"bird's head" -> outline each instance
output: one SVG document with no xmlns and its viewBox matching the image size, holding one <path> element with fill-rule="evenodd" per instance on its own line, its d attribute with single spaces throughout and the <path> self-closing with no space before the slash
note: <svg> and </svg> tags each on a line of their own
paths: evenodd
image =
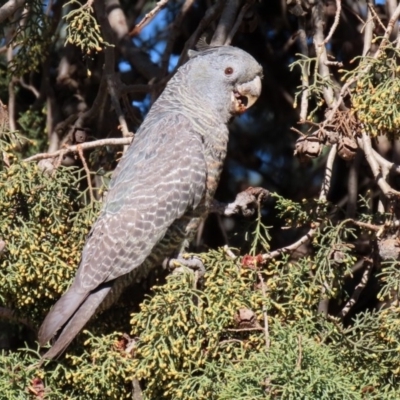
<svg viewBox="0 0 400 400">
<path fill-rule="evenodd" d="M 190 77 L 188 83 L 194 91 L 209 103 L 215 110 L 228 119 L 235 115 L 241 114 L 254 104 L 261 92 L 262 67 L 250 54 L 238 48 L 229 46 L 221 46 L 219 47 L 208 47 L 200 51 L 190 51 L 188 64 Z"/>
</svg>

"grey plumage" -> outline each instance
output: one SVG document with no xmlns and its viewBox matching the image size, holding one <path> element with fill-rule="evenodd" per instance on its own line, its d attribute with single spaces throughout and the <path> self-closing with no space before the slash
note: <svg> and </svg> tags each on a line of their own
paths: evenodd
<svg viewBox="0 0 400 400">
<path fill-rule="evenodd" d="M 39 330 L 39 340 L 42 345 L 57 335 L 56 341 L 44 357 L 53 358 L 61 354 L 90 318 L 96 313 L 110 306 L 128 285 L 147 276 L 149 271 L 181 248 L 185 240 L 194 234 L 200 222 L 206 215 L 217 186 L 227 148 L 228 136 L 227 123 L 233 116 L 251 106 L 260 94 L 262 68 L 252 57 L 240 49 L 224 46 L 191 53 L 191 59 L 178 70 L 154 105 L 137 133 L 133 142 L 116 169 L 102 210 L 89 235 L 83 251 L 80 265 L 72 285 L 51 310 Z"/>
</svg>

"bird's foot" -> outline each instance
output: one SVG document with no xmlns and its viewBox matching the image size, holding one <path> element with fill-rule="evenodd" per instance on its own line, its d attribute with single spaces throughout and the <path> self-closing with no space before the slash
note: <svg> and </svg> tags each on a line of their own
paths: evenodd
<svg viewBox="0 0 400 400">
<path fill-rule="evenodd" d="M 186 254 L 180 254 L 175 258 L 168 258 L 164 260 L 163 267 L 172 271 L 173 274 L 182 273 L 185 267 L 189 269 L 194 272 L 195 278 L 195 286 L 197 286 L 197 283 L 202 280 L 202 279 L 205 274 L 206 270 L 204 265 L 200 258 L 192 255 Z"/>
<path fill-rule="evenodd" d="M 246 217 L 253 215 L 260 205 L 268 199 L 269 195 L 269 191 L 263 188 L 259 187 L 250 187 L 245 190 L 239 193 L 236 197 L 235 201 L 227 204 L 219 202 L 215 200 L 213 201 L 210 212 L 218 213 L 225 216 L 242 215 Z"/>
</svg>

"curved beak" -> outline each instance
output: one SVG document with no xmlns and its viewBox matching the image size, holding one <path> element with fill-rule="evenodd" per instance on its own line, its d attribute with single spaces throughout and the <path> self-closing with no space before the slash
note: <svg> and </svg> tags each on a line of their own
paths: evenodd
<svg viewBox="0 0 400 400">
<path fill-rule="evenodd" d="M 236 90 L 240 96 L 245 97 L 247 100 L 246 104 L 243 104 L 245 109 L 246 110 L 252 106 L 256 101 L 260 95 L 262 86 L 260 76 L 257 75 L 253 80 L 239 85 L 236 88 Z"/>
</svg>

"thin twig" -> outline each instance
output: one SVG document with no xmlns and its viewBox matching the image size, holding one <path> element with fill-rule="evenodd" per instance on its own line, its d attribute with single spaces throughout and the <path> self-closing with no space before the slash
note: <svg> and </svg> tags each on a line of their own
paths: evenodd
<svg viewBox="0 0 400 400">
<path fill-rule="evenodd" d="M 313 225 L 306 234 L 299 239 L 299 240 L 292 244 L 268 253 L 263 254 L 263 260 L 267 261 L 268 260 L 278 257 L 282 254 L 291 253 L 296 250 L 302 245 L 309 242 L 319 230 L 320 224 L 319 222 L 314 222 Z M 329 191 L 331 183 L 332 171 L 334 161 L 336 156 L 337 150 L 336 145 L 333 145 L 329 153 L 325 169 L 325 174 L 321 188 L 319 200 L 323 201 L 327 199 L 327 195 Z"/>
<path fill-rule="evenodd" d="M 260 327 L 255 327 L 257 328 L 228 328 L 225 330 L 232 332 L 238 332 L 255 331 L 264 331 L 264 328 Z"/>
<path fill-rule="evenodd" d="M 91 174 L 87 164 L 85 158 L 83 154 L 82 146 L 83 145 L 79 144 L 75 147 L 77 147 L 77 151 L 81 160 L 87 177 L 87 181 L 88 185 L 90 198 L 91 204 L 94 204 L 95 200 L 93 192 L 93 189 L 91 179 Z"/>
<path fill-rule="evenodd" d="M 396 7 L 398 3 L 398 0 L 386 0 L 386 8 L 388 19 L 395 11 Z M 394 28 L 391 34 L 391 39 L 393 40 L 398 37 L 399 29 L 398 24 L 395 24 Z"/>
<path fill-rule="evenodd" d="M 373 268 L 373 263 L 371 259 L 365 259 L 366 267 L 363 273 L 361 280 L 357 286 L 356 286 L 352 295 L 338 315 L 339 318 L 343 319 L 349 312 L 358 300 L 361 293 L 363 291 L 367 284 L 371 275 Z"/>
<path fill-rule="evenodd" d="M 312 228 L 303 236 L 298 240 L 292 244 L 262 255 L 264 261 L 265 260 L 266 261 L 277 257 L 281 255 L 282 254 L 291 253 L 296 250 L 302 245 L 309 242 L 314 236 L 318 231 L 319 225 L 320 224 L 315 224 L 313 228 Z"/>
<path fill-rule="evenodd" d="M 58 169 L 62 162 L 64 158 L 65 153 L 65 149 L 63 147 L 60 151 L 59 149 L 59 155 L 57 160 L 55 164 L 54 165 L 54 172 Z"/>
<path fill-rule="evenodd" d="M 339 24 L 341 13 L 341 4 L 342 0 L 336 0 L 336 9 L 335 18 L 330 30 L 328 34 L 323 43 L 324 43 L 325 46 L 331 40 L 333 35 Z"/>
<path fill-rule="evenodd" d="M 367 20 L 364 26 L 364 38 L 363 51 L 362 55 L 365 56 L 370 52 L 371 46 L 373 38 L 374 22 L 372 14 L 373 6 L 372 1 L 374 0 L 368 0 L 368 9 Z"/>
<path fill-rule="evenodd" d="M 24 81 L 23 77 L 22 76 L 19 80 L 20 85 L 24 88 L 32 92 L 35 97 L 38 98 L 39 98 L 40 94 L 38 90 L 30 83 L 29 84 Z"/>
<path fill-rule="evenodd" d="M 268 320 L 268 316 L 266 307 L 264 303 L 264 301 L 262 307 L 264 322 L 264 330 L 265 340 L 266 350 L 268 351 L 270 347 L 269 325 Z M 261 272 L 258 272 L 257 274 L 261 284 L 262 295 L 264 300 L 267 298 L 266 294 L 265 285 Z"/>
<path fill-rule="evenodd" d="M 323 6 L 322 2 L 318 2 L 313 8 L 312 12 L 313 18 L 313 24 L 315 31 L 313 39 L 318 62 L 318 69 L 321 76 L 327 83 L 331 83 L 330 70 L 329 71 L 327 51 L 325 46 L 324 29 L 325 22 L 323 16 Z M 326 84 L 323 89 L 323 93 L 326 104 L 331 107 L 334 102 L 334 93 L 331 84 Z"/>
<path fill-rule="evenodd" d="M 300 108 L 300 121 L 304 121 L 307 119 L 309 100 L 309 76 L 307 68 L 303 67 L 301 71 L 302 89 L 301 101 Z M 304 18 L 300 17 L 299 21 L 298 42 L 300 51 L 305 57 L 309 56 L 306 31 Z"/>
<path fill-rule="evenodd" d="M 367 18 L 367 23 L 369 22 L 369 18 L 374 18 L 378 21 L 379 25 L 384 29 L 382 30 L 386 30 L 386 28 L 379 16 L 375 11 L 374 2 L 373 0 L 367 0 L 368 11 L 369 11 Z"/>
<path fill-rule="evenodd" d="M 41 153 L 37 154 L 25 159 L 24 161 L 28 162 L 40 160 L 44 159 L 55 158 L 61 155 L 65 155 L 77 152 L 79 147 L 84 150 L 91 149 L 99 147 L 108 146 L 121 146 L 128 145 L 132 142 L 133 138 L 131 136 L 126 138 L 122 138 L 102 139 L 90 142 L 83 143 L 78 145 L 71 145 L 59 150 L 52 153 Z"/>
<path fill-rule="evenodd" d="M 236 19 L 236 21 L 226 38 L 225 41 L 224 45 L 230 45 L 232 41 L 234 36 L 238 30 L 246 13 L 251 6 L 253 5 L 254 1 L 255 0 L 246 0 L 246 2 L 243 6 Z"/>
<path fill-rule="evenodd" d="M 119 97 L 115 75 L 114 74 L 107 77 L 107 79 L 111 101 L 117 115 L 119 121 L 119 125 L 121 129 L 123 137 L 131 137 L 132 133 L 129 131 L 125 117 L 122 111 L 121 106 L 119 102 Z"/>
<path fill-rule="evenodd" d="M 167 4 L 169 0 L 161 0 L 157 2 L 155 7 L 148 13 L 144 16 L 142 20 L 137 24 L 135 26 L 129 33 L 130 37 L 138 35 L 143 28 L 156 16 L 158 12 L 162 10 Z"/>
<path fill-rule="evenodd" d="M 400 166 L 393 162 L 389 161 L 382 156 L 375 150 L 372 147 L 372 154 L 375 159 L 378 163 L 381 168 L 387 168 L 390 172 L 398 174 L 400 174 Z M 363 150 L 364 149 L 362 140 L 358 138 L 358 143 L 359 147 Z"/>
<path fill-rule="evenodd" d="M 350 218 L 344 221 L 343 222 L 343 223 L 347 223 L 348 222 L 360 227 L 366 229 L 378 232 L 379 231 L 385 227 L 385 225 L 376 225 L 369 223 L 364 222 L 355 220 Z"/>
<path fill-rule="evenodd" d="M 330 189 L 331 183 L 333 164 L 336 157 L 337 151 L 337 146 L 336 144 L 332 146 L 330 151 L 328 157 L 325 169 L 325 174 L 321 188 L 320 197 L 319 195 L 319 200 L 326 200 Z"/>
<path fill-rule="evenodd" d="M 388 23 L 386 30 L 381 43 L 374 57 L 374 58 L 378 58 L 389 40 L 391 34 L 397 21 L 398 21 L 400 14 L 400 3 L 396 8 L 391 18 Z"/>
<path fill-rule="evenodd" d="M 389 197 L 392 195 L 400 195 L 400 193 L 392 188 L 386 181 L 379 167 L 379 165 L 372 151 L 372 147 L 371 140 L 368 134 L 364 130 L 362 133 L 362 146 L 368 163 L 370 167 L 376 181 L 385 196 Z"/>
</svg>

